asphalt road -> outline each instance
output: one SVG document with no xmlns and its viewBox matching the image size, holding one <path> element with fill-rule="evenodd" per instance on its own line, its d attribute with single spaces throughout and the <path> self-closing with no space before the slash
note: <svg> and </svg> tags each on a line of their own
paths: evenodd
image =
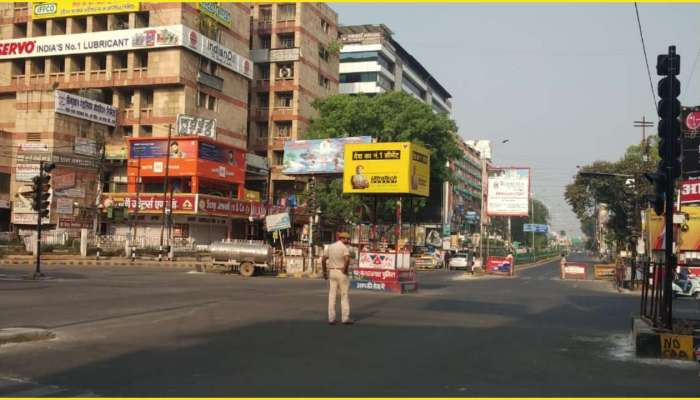
<svg viewBox="0 0 700 400">
<path fill-rule="evenodd" d="M 183 269 L 129 267 L 111 268 L 49 267 L 45 269 L 52 279 L 36 282 L 19 280 L 28 268 L 0 266 L 0 327 L 40 327 L 52 329 L 58 336 L 49 341 L 7 345 L 0 348 L 0 395 L 11 396 L 436 396 L 696 396 L 700 391 L 700 368 L 695 363 L 635 359 L 630 338 L 631 315 L 638 311 L 638 296 L 614 292 L 608 282 L 559 281 L 558 261 L 521 271 L 517 277 L 490 277 L 463 280 L 463 273 L 442 271 L 419 273 L 420 292 L 406 295 L 351 291 L 354 326 L 329 326 L 325 323 L 326 285 L 324 281 L 262 277 L 247 279 L 232 275 L 190 273 Z"/>
</svg>

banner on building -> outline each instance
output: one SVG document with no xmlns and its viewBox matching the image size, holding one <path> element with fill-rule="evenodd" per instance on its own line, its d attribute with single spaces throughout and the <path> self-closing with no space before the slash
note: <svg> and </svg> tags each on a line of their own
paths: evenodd
<svg viewBox="0 0 700 400">
<path fill-rule="evenodd" d="M 261 194 L 259 191 L 255 191 L 246 189 L 244 189 L 244 199 L 250 201 L 255 201 L 259 202 L 261 199 Z"/>
<path fill-rule="evenodd" d="M 682 120 L 681 128 L 684 135 L 693 136 L 697 135 L 700 131 L 700 106 L 696 106 L 692 107 L 682 107 L 680 119 Z"/>
<path fill-rule="evenodd" d="M 110 126 L 116 126 L 117 113 L 117 109 L 110 105 L 90 99 L 65 92 L 59 90 L 55 90 L 55 112 L 66 115 Z M 78 151 L 78 139 L 84 138 L 76 138 L 76 154 Z"/>
<path fill-rule="evenodd" d="M 176 134 L 182 136 L 204 136 L 212 139 L 216 139 L 216 119 L 211 119 L 183 114 L 177 114 L 176 127 Z"/>
<path fill-rule="evenodd" d="M 206 15 L 210 17 L 222 25 L 230 29 L 232 26 L 232 19 L 231 12 L 226 9 L 217 2 L 198 2 L 196 4 L 201 13 Z"/>
<path fill-rule="evenodd" d="M 28 164 L 21 164 L 17 163 L 15 169 L 15 181 L 20 182 L 31 182 L 34 177 L 40 175 L 40 164 L 36 163 Z"/>
<path fill-rule="evenodd" d="M 56 201 L 56 213 L 59 214 L 68 215 L 72 215 L 74 210 L 73 211 L 74 204 L 73 200 L 69 198 L 57 198 Z"/>
<path fill-rule="evenodd" d="M 412 194 L 429 197 L 430 167 L 430 151 L 419 145 L 408 142 L 393 142 L 390 143 L 346 144 L 344 152 L 345 161 L 343 179 L 343 192 L 359 194 Z"/>
<path fill-rule="evenodd" d="M 79 2 L 62 0 L 51 2 L 30 2 L 32 19 L 35 20 L 76 16 L 123 13 L 132 12 L 136 12 L 140 10 L 140 2 L 131 0 L 112 1 Z"/>
<path fill-rule="evenodd" d="M 49 148 L 47 143 L 33 142 L 29 142 L 25 143 L 22 143 L 18 146 L 20 151 L 31 152 L 48 152 Z"/>
<path fill-rule="evenodd" d="M 87 138 L 76 137 L 75 139 L 74 152 L 77 154 L 95 157 L 97 156 L 97 145 L 95 140 Z"/>
<path fill-rule="evenodd" d="M 168 194 L 167 201 L 172 201 L 172 209 L 174 214 L 202 214 L 226 217 L 250 217 L 259 218 L 266 214 L 265 204 L 259 203 L 208 195 L 187 193 L 175 193 L 171 198 Z M 100 200 L 101 204 L 104 208 L 126 208 L 132 213 L 138 209 L 140 213 L 161 213 L 166 203 L 162 194 L 143 193 L 137 197 L 132 193 L 103 193 Z"/>
<path fill-rule="evenodd" d="M 49 57 L 76 54 L 125 51 L 142 49 L 176 47 L 183 46 L 227 68 L 252 80 L 252 64 L 251 60 L 216 42 L 196 31 L 183 25 L 168 26 L 94 32 L 65 35 L 56 35 L 27 38 L 0 40 L 0 61 L 11 59 L 21 59 L 37 57 Z"/>
<path fill-rule="evenodd" d="M 265 220 L 266 230 L 269 232 L 278 231 L 291 228 L 289 213 L 285 212 L 266 216 Z"/>
<path fill-rule="evenodd" d="M 105 159 L 110 160 L 127 160 L 127 146 L 122 144 L 105 144 Z"/>
<path fill-rule="evenodd" d="M 529 216 L 530 168 L 512 167 L 505 168 L 493 168 L 488 170 L 487 199 L 487 215 L 492 216 Z"/>
<path fill-rule="evenodd" d="M 72 188 L 76 185 L 76 172 L 60 173 L 53 172 L 52 176 L 51 183 L 54 189 L 59 190 L 65 189 Z"/>
<path fill-rule="evenodd" d="M 359 143 L 372 143 L 372 138 L 368 136 L 361 136 L 357 137 L 337 138 L 314 140 L 303 140 L 289 141 L 285 142 L 283 166 L 283 173 L 289 175 L 324 174 L 342 174 L 344 167 L 344 147 L 346 144 Z"/>
</svg>

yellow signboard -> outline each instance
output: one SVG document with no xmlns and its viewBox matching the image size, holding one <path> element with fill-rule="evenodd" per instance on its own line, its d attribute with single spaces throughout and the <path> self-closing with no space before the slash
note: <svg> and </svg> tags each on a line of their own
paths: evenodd
<svg viewBox="0 0 700 400">
<path fill-rule="evenodd" d="M 246 189 L 244 189 L 244 199 L 250 201 L 260 201 L 261 197 L 261 196 L 260 192 Z"/>
<path fill-rule="evenodd" d="M 51 2 L 33 2 L 31 9 L 32 19 L 35 20 L 75 16 L 135 12 L 140 10 L 140 2 L 131 0 L 113 1 L 79 2 L 62 0 Z"/>
<path fill-rule="evenodd" d="M 662 357 L 665 358 L 688 360 L 692 361 L 694 359 L 693 344 L 693 336 L 687 335 L 660 334 L 661 350 Z"/>
<path fill-rule="evenodd" d="M 429 197 L 430 166 L 430 151 L 423 147 L 409 142 L 393 142 L 389 143 L 345 144 L 344 153 L 343 192 L 359 194 L 412 194 Z"/>
</svg>

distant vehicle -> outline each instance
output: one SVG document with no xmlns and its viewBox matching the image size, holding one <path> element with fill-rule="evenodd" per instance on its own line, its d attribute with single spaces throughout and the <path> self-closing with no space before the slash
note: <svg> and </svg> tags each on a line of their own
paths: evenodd
<svg viewBox="0 0 700 400">
<path fill-rule="evenodd" d="M 689 284 L 676 279 L 672 281 L 672 290 L 674 297 L 693 297 L 698 300 L 700 300 L 700 277 L 694 276 L 689 276 L 688 280 Z"/>
<path fill-rule="evenodd" d="M 411 255 L 411 261 L 415 268 L 420 269 L 436 269 L 441 268 L 443 263 L 440 254 L 434 250 L 432 251 L 426 247 L 417 247 Z"/>
<path fill-rule="evenodd" d="M 473 266 L 473 259 L 470 253 L 465 251 L 458 252 L 450 258 L 449 263 L 449 269 L 464 269 L 471 270 Z"/>
</svg>

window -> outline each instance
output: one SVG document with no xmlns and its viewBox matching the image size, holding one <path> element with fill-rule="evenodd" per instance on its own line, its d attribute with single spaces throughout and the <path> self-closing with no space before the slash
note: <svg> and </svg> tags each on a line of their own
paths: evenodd
<svg viewBox="0 0 700 400">
<path fill-rule="evenodd" d="M 46 28 L 47 22 L 48 21 L 45 20 L 41 21 L 33 21 L 32 24 L 32 37 L 46 36 Z"/>
<path fill-rule="evenodd" d="M 150 23 L 150 13 L 147 11 L 143 11 L 145 12 L 140 12 L 136 13 L 135 20 L 135 28 L 139 28 L 148 27 Z"/>
<path fill-rule="evenodd" d="M 107 58 L 106 54 L 95 54 L 97 55 L 92 55 L 92 63 L 91 70 L 94 71 L 105 71 L 106 69 L 106 58 Z"/>
<path fill-rule="evenodd" d="M 152 125 L 142 125 L 140 126 L 139 137 L 152 137 L 153 135 L 153 129 Z"/>
<path fill-rule="evenodd" d="M 258 138 L 265 138 L 268 136 L 269 128 L 268 124 L 266 123 L 262 123 L 258 125 L 258 129 L 257 134 Z"/>
<path fill-rule="evenodd" d="M 125 108 L 126 109 L 132 109 L 134 106 L 134 93 L 133 89 L 125 89 L 119 92 L 119 100 L 121 107 Z"/>
<path fill-rule="evenodd" d="M 141 92 L 141 108 L 151 108 L 153 107 L 154 97 L 153 89 L 142 89 Z"/>
<path fill-rule="evenodd" d="M 148 64 L 149 56 L 148 51 L 138 51 L 134 52 L 134 69 L 147 70 L 148 68 Z"/>
<path fill-rule="evenodd" d="M 324 61 L 328 61 L 330 54 L 326 48 L 322 43 L 318 43 L 318 48 L 319 58 L 323 59 Z"/>
<path fill-rule="evenodd" d="M 260 107 L 265 108 L 269 107 L 269 93 L 258 93 L 258 103 Z"/>
<path fill-rule="evenodd" d="M 260 14 L 259 16 L 260 22 L 264 23 L 268 23 L 268 24 L 272 22 L 272 10 L 270 6 L 262 6 L 264 7 L 260 7 Z"/>
<path fill-rule="evenodd" d="M 26 140 L 32 142 L 37 142 L 41 141 L 41 133 L 37 132 L 27 132 L 26 135 Z"/>
<path fill-rule="evenodd" d="M 293 64 L 289 63 L 284 63 L 286 64 L 278 64 L 277 74 L 277 78 L 280 79 L 293 79 L 294 77 L 294 71 Z"/>
<path fill-rule="evenodd" d="M 208 59 L 204 57 L 200 57 L 200 70 L 205 73 L 210 75 L 215 76 L 218 70 L 218 64 L 213 61 Z"/>
<path fill-rule="evenodd" d="M 133 135 L 133 126 L 122 126 L 122 130 L 123 136 L 128 137 L 134 136 Z"/>
<path fill-rule="evenodd" d="M 320 73 L 318 74 L 319 86 L 320 86 L 326 89 L 330 89 L 330 82 L 329 78 L 326 77 Z"/>
<path fill-rule="evenodd" d="M 410 79 L 404 75 L 403 82 L 403 84 L 404 90 L 417 96 L 418 98 L 423 99 L 425 98 L 425 94 L 423 90 L 416 85 L 418 84 L 415 83 Z"/>
<path fill-rule="evenodd" d="M 296 4 L 285 4 L 278 6 L 278 21 L 294 20 L 296 16 Z"/>
<path fill-rule="evenodd" d="M 276 122 L 275 125 L 275 137 L 282 138 L 286 138 L 290 137 L 292 128 L 292 122 L 290 121 L 286 121 L 282 122 Z"/>
<path fill-rule="evenodd" d="M 34 59 L 30 61 L 31 73 L 31 75 L 43 75 L 45 72 L 45 60 L 42 58 L 38 59 Z"/>
<path fill-rule="evenodd" d="M 27 24 L 26 22 L 24 23 L 15 23 L 13 29 L 13 38 L 26 38 L 27 36 Z"/>
<path fill-rule="evenodd" d="M 25 74 L 26 63 L 24 59 L 19 59 L 21 60 L 13 60 L 12 63 L 12 75 L 13 77 L 18 76 L 24 76 Z"/>
<path fill-rule="evenodd" d="M 51 64 L 51 73 L 56 74 L 63 74 L 65 71 L 65 61 L 64 57 L 60 56 L 58 57 L 52 57 L 50 58 Z"/>
<path fill-rule="evenodd" d="M 197 107 L 204 108 L 209 109 L 207 110 L 217 111 L 217 98 L 204 92 L 199 91 L 197 97 Z"/>
<path fill-rule="evenodd" d="M 283 165 L 283 155 L 284 155 L 283 151 L 281 151 L 275 150 L 277 151 L 273 151 L 273 162 L 275 166 Z"/>
<path fill-rule="evenodd" d="M 128 53 L 124 52 L 117 52 L 112 54 L 112 64 L 113 70 L 126 70 L 128 66 Z"/>
<path fill-rule="evenodd" d="M 357 73 L 348 73 L 340 74 L 340 83 L 346 83 L 367 82 L 377 82 L 377 72 L 359 72 Z"/>
<path fill-rule="evenodd" d="M 72 66 L 71 68 L 71 72 L 84 72 L 85 70 L 85 56 L 83 55 L 77 55 L 71 57 Z"/>
<path fill-rule="evenodd" d="M 292 108 L 293 94 L 292 92 L 280 92 L 276 94 L 276 101 L 275 106 L 279 108 Z"/>
<path fill-rule="evenodd" d="M 320 26 L 322 31 L 326 33 L 329 33 L 330 28 L 330 24 L 325 20 L 321 18 L 320 21 Z"/>
<path fill-rule="evenodd" d="M 259 78 L 257 79 L 268 80 L 270 79 L 270 66 L 267 64 L 263 64 L 258 67 L 257 66 L 259 73 L 255 75 L 259 76 Z"/>
<path fill-rule="evenodd" d="M 60 19 L 53 19 L 52 22 L 52 29 L 51 34 L 54 35 L 65 35 L 67 32 L 66 25 L 67 27 L 67 20 L 64 18 Z"/>
<path fill-rule="evenodd" d="M 86 32 L 87 28 L 87 18 L 85 17 L 73 17 L 72 20 L 72 28 L 71 33 L 82 33 Z"/>
<path fill-rule="evenodd" d="M 260 48 L 263 49 L 270 49 L 271 47 L 271 36 L 269 35 L 261 35 L 259 36 L 260 42 Z"/>
<path fill-rule="evenodd" d="M 96 32 L 105 31 L 107 30 L 107 15 L 94 15 L 96 16 L 92 16 L 92 32 Z"/>
<path fill-rule="evenodd" d="M 127 13 L 123 14 L 114 14 L 114 22 L 113 29 L 116 30 L 122 30 L 129 29 L 129 15 L 130 14 Z"/>
<path fill-rule="evenodd" d="M 278 34 L 279 47 L 282 48 L 294 48 L 295 44 L 295 41 L 294 34 L 280 34 L 279 36 Z"/>
<path fill-rule="evenodd" d="M 6 173 L 0 173 L 0 193 L 9 193 L 10 191 L 10 174 Z"/>
</svg>

